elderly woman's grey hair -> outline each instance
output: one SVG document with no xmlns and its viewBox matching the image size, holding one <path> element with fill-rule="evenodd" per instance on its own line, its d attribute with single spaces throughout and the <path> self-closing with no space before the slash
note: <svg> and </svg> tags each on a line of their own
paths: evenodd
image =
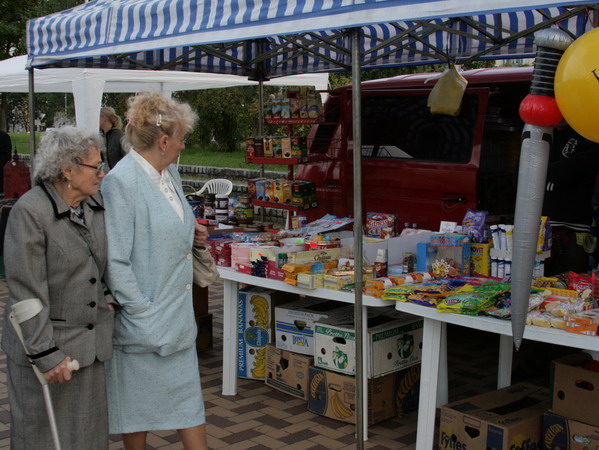
<svg viewBox="0 0 599 450">
<path fill-rule="evenodd" d="M 68 126 L 47 130 L 41 141 L 40 147 L 34 160 L 34 177 L 35 183 L 63 181 L 64 177 L 62 171 L 86 159 L 92 149 L 97 148 L 100 152 L 105 148 L 104 140 L 98 132 L 92 132 L 85 129 Z"/>
</svg>

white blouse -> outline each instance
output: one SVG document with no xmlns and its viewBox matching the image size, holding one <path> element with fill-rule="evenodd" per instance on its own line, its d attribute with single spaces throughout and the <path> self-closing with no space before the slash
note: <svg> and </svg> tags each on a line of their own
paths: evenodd
<svg viewBox="0 0 599 450">
<path fill-rule="evenodd" d="M 158 187 L 163 196 L 166 198 L 182 221 L 184 223 L 184 213 L 183 206 L 179 197 L 174 188 L 172 178 L 167 170 L 163 170 L 161 174 L 142 156 L 134 149 L 132 148 L 130 152 L 132 156 L 141 166 L 151 179 Z"/>
</svg>

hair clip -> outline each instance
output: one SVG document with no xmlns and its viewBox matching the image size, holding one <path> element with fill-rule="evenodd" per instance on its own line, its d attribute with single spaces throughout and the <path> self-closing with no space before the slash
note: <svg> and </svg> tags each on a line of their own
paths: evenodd
<svg viewBox="0 0 599 450">
<path fill-rule="evenodd" d="M 158 113 L 156 124 L 157 127 L 160 127 L 162 122 L 162 117 L 160 113 Z"/>
</svg>

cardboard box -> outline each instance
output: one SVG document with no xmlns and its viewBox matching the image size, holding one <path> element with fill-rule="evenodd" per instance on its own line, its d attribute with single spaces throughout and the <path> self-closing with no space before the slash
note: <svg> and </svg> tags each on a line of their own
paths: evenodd
<svg viewBox="0 0 599 450">
<path fill-rule="evenodd" d="M 329 262 L 334 260 L 338 260 L 340 256 L 340 248 L 328 248 L 326 249 L 304 251 L 289 253 L 288 258 L 288 263 L 293 264 L 309 264 L 322 263 Z"/>
<path fill-rule="evenodd" d="M 276 348 L 273 344 L 268 344 L 266 351 L 266 371 L 265 382 L 268 386 L 303 400 L 308 400 L 309 367 L 313 365 L 313 359 L 311 356 L 303 355 Z"/>
<path fill-rule="evenodd" d="M 239 291 L 238 304 L 237 333 L 238 346 L 237 365 L 237 373 L 240 378 L 263 379 L 265 374 L 266 345 L 272 341 L 274 326 L 274 309 L 277 305 L 296 300 L 298 295 L 277 291 L 266 290 L 261 288 L 247 288 Z"/>
<path fill-rule="evenodd" d="M 582 366 L 592 360 L 591 355 L 581 352 L 553 360 L 551 369 L 552 391 L 551 410 L 558 414 L 590 425 L 599 426 L 599 372 L 586 369 Z"/>
<path fill-rule="evenodd" d="M 304 300 L 283 305 L 275 308 L 275 338 L 277 348 L 293 351 L 299 353 L 314 356 L 314 322 L 321 319 L 328 317 L 333 314 L 346 314 L 349 310 L 353 311 L 353 305 L 341 306 L 339 302 L 331 301 L 324 301 L 320 299 L 310 298 Z"/>
<path fill-rule="evenodd" d="M 387 308 L 371 308 L 372 314 L 368 319 L 367 352 L 365 356 L 365 362 L 368 368 L 368 378 L 377 377 L 421 363 L 422 353 L 423 327 L 423 319 Z M 356 348 L 353 314 L 344 317 L 333 316 L 326 319 L 317 321 L 315 325 L 315 366 L 339 372 L 354 375 L 356 368 L 355 364 Z"/>
<path fill-rule="evenodd" d="M 599 448 L 599 428 L 574 420 L 559 415 L 548 411 L 544 416 L 543 423 L 543 448 L 550 450 L 586 450 Z"/>
<path fill-rule="evenodd" d="M 420 379 L 420 364 L 404 370 L 374 379 L 368 379 L 368 424 L 372 425 L 392 417 L 397 417 L 404 413 L 415 410 L 418 405 L 418 399 Z M 355 377 L 329 371 L 315 367 L 311 367 L 308 403 L 308 410 L 321 415 L 345 422 L 356 424 Z"/>
<path fill-rule="evenodd" d="M 495 449 L 499 450 L 520 449 L 541 449 L 543 414 L 547 410 L 549 402 L 549 391 L 544 388 L 525 383 L 520 383 L 505 388 L 444 405 L 440 409 L 439 447 L 443 449 Z"/>
<path fill-rule="evenodd" d="M 493 244 L 489 243 L 470 243 L 471 261 L 471 271 L 473 276 L 480 275 L 487 276 L 491 276 L 491 263 L 490 250 Z"/>
</svg>

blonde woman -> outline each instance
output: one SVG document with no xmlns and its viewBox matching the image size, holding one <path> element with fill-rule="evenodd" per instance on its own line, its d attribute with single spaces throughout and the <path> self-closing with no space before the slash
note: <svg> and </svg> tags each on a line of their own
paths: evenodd
<svg viewBox="0 0 599 450">
<path fill-rule="evenodd" d="M 207 449 L 204 409 L 195 341 L 197 333 L 192 301 L 193 266 L 192 246 L 205 247 L 207 235 L 206 229 L 198 225 L 182 191 L 180 178 L 173 164 L 185 146 L 185 138 L 195 125 L 196 117 L 188 105 L 165 98 L 158 93 L 143 93 L 129 99 L 126 134 L 133 148 L 105 178 L 102 189 L 105 200 L 108 243 L 107 282 L 122 308 L 115 316 L 114 359 L 107 367 L 110 433 L 122 433 L 126 450 L 145 450 L 148 430 L 177 429 L 186 450 Z"/>
<path fill-rule="evenodd" d="M 126 153 L 123 148 L 121 142 L 123 135 L 121 118 L 116 113 L 112 107 L 102 107 L 100 114 L 100 132 L 105 136 L 106 150 L 106 158 L 110 169 L 112 169 L 123 157 Z"/>
</svg>

